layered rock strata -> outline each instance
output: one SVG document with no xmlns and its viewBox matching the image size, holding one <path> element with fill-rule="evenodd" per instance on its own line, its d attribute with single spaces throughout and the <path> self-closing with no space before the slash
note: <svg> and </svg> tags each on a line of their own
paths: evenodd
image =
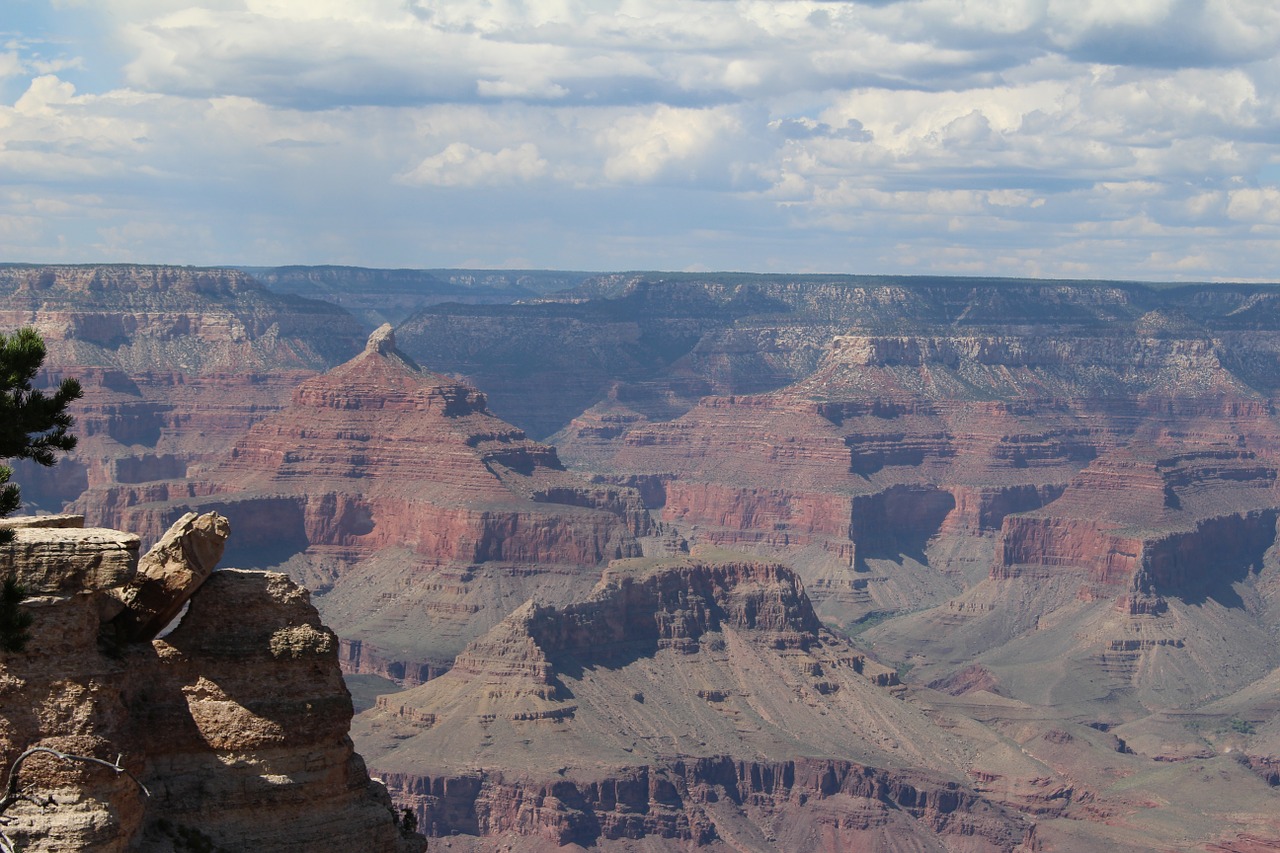
<svg viewBox="0 0 1280 853">
<path fill-rule="evenodd" d="M 335 306 L 298 297 L 274 295 L 240 270 L 131 265 L 43 266 L 11 265 L 0 269 L 0 329 L 34 325 L 46 342 L 45 372 L 51 384 L 71 375 L 79 379 L 86 394 L 77 406 L 79 449 L 55 469 L 19 464 L 17 472 L 26 502 L 54 512 L 85 494 L 74 509 L 104 527 L 115 523 L 97 512 L 115 498 L 110 487 L 181 477 L 226 449 L 261 417 L 287 403 L 293 387 L 309 373 L 328 368 L 358 352 L 365 335 L 358 322 Z"/>
<path fill-rule="evenodd" d="M 23 749 L 38 746 L 119 763 L 126 773 L 38 754 L 23 765 L 20 782 L 38 799 L 53 798 L 44 808 L 24 799 L 6 809 L 5 832 L 25 851 L 101 850 L 420 850 L 423 842 L 401 834 L 384 789 L 370 781 L 346 734 L 353 710 L 337 666 L 337 639 L 320 621 L 305 592 L 279 574 L 226 570 L 209 574 L 227 532 L 225 518 L 187 517 L 138 568 L 138 536 L 113 530 L 76 527 L 77 518 L 50 527 L 41 519 L 4 522 L 16 529 L 13 543 L 0 547 L 0 573 L 21 583 L 31 595 L 20 606 L 33 617 L 25 650 L 5 652 L 0 660 L 0 750 L 7 767 Z M 158 618 L 190 603 L 179 625 L 161 641 L 147 638 Z"/>
<path fill-rule="evenodd" d="M 1031 821 L 1013 806 L 1059 814 L 1072 798 L 1070 787 L 1010 752 L 977 725 L 949 719 L 947 734 L 914 707 L 894 696 L 895 675 L 823 629 L 794 573 L 778 564 L 695 556 L 672 562 L 624 561 L 611 567 L 589 598 L 560 608 L 527 603 L 460 654 L 452 671 L 426 685 L 379 699 L 378 706 L 357 718 L 356 734 L 378 772 L 398 798 L 416 807 L 422 827 L 435 834 L 463 833 L 496 838 L 509 834 L 540 837 L 557 844 L 644 839 L 651 849 L 685 849 L 691 844 L 726 843 L 738 849 L 844 849 L 848 845 L 890 850 L 912 842 L 944 849 L 1013 850 L 1031 838 Z M 990 752 L 985 774 L 955 736 L 959 728 Z"/>
<path fill-rule="evenodd" d="M 1271 401 L 1249 382 L 1257 377 L 1231 361 L 1232 348 L 1223 340 L 1155 335 L 1126 337 L 1092 331 L 1086 335 L 848 335 L 836 337 L 819 367 L 799 383 L 769 394 L 705 398 L 683 416 L 664 422 L 636 421 L 615 435 L 561 433 L 571 459 L 595 468 L 603 481 L 645 481 L 647 503 L 689 538 L 786 558 L 800 569 L 823 617 L 853 630 L 883 614 L 936 608 L 925 615 L 874 629 L 870 636 L 929 680 L 945 680 L 986 652 L 1014 663 L 1064 653 L 1106 691 L 1078 686 L 1076 674 L 1056 684 L 1045 668 L 1009 680 L 1002 688 L 1037 704 L 1055 693 L 1125 696 L 1125 713 L 1206 700 L 1240 688 L 1276 665 L 1267 643 L 1233 652 L 1221 636 L 1261 637 L 1271 618 L 1234 584 L 1252 585 L 1277 534 L 1280 430 Z M 1094 603 L 1088 636 L 1063 636 Z M 1221 615 L 1200 607 L 1206 601 L 1225 608 Z"/>
<path fill-rule="evenodd" d="M 583 416 L 572 428 L 614 430 L 636 420 L 670 420 L 709 394 L 738 396 L 777 390 L 814 372 L 835 335 L 876 338 L 881 352 L 923 350 L 931 360 L 981 348 L 993 359 L 1022 358 L 1046 364 L 1073 349 L 1109 383 L 1123 376 L 1126 364 L 1149 366 L 1150 341 L 1175 358 L 1218 364 L 1251 388 L 1272 394 L 1280 371 L 1275 290 L 1265 285 L 1193 285 L 1164 289 L 1130 283 L 898 277 L 721 274 L 604 275 L 573 292 L 545 296 L 534 304 L 477 307 L 450 305 L 428 307 L 398 326 L 406 352 L 441 369 L 467 376 L 490 394 L 496 412 L 539 437 L 553 434 Z M 562 388 L 560 394 L 530 393 L 530 388 Z M 1092 389 L 1114 397 L 1116 385 Z M 513 363 L 524 366 L 518 376 L 508 369 Z"/>
<path fill-rule="evenodd" d="M 389 325 L 371 335 L 364 352 L 349 363 L 299 384 L 290 406 L 254 425 L 217 464 L 182 479 L 115 487 L 99 512 L 113 523 L 146 532 L 160 530 L 189 506 L 227 514 L 238 531 L 230 559 L 256 566 L 280 566 L 318 592 L 325 617 L 346 640 L 343 659 L 347 669 L 415 682 L 447 668 L 458 650 L 531 594 L 557 600 L 577 583 L 591 582 L 606 561 L 640 554 L 637 538 L 652 533 L 652 524 L 637 492 L 624 487 L 591 484 L 563 469 L 553 448 L 535 442 L 488 412 L 483 393 L 420 368 L 397 349 Z"/>
<path fill-rule="evenodd" d="M 316 370 L 340 361 L 358 348 L 364 332 L 348 314 L 325 302 L 272 294 L 243 272 L 229 269 L 128 265 L 39 266 L 13 265 L 0 268 L 0 295 L 4 296 L 0 327 L 35 325 L 45 339 L 51 365 L 111 367 L 129 373 L 181 371 L 190 374 L 259 372 L 283 368 Z"/>
<path fill-rule="evenodd" d="M 1072 479 L 1058 499 L 1036 510 L 1004 518 L 987 578 L 940 606 L 870 633 L 887 654 L 909 654 L 925 677 L 944 679 L 980 658 L 994 690 L 1035 703 L 1083 709 L 1104 699 L 1111 717 L 1131 721 L 1150 711 L 1178 708 L 1187 711 L 1242 689 L 1280 664 L 1274 645 L 1265 639 L 1274 629 L 1275 546 L 1280 507 L 1275 466 L 1261 453 L 1228 447 L 1160 452 L 1158 445 L 1144 451 L 1121 447 L 1097 459 Z"/>
</svg>

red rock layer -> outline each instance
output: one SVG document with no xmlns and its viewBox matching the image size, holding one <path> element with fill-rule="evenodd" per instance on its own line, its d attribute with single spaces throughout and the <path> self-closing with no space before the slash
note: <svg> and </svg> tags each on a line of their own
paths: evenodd
<svg viewBox="0 0 1280 853">
<path fill-rule="evenodd" d="M 1092 463 L 1074 479 L 1058 500 L 1038 511 L 1006 518 L 992 578 L 1010 578 L 1028 571 L 1081 569 L 1090 583 L 1108 585 L 1136 584 L 1153 593 L 1192 594 L 1204 587 L 1223 566 L 1261 566 L 1262 556 L 1275 539 L 1280 500 L 1276 469 L 1248 451 L 1213 450 L 1152 457 L 1117 451 Z"/>
<path fill-rule="evenodd" d="M 309 374 L 302 371 L 198 376 L 169 373 L 128 374 L 114 369 L 85 368 L 50 372 L 50 382 L 72 374 L 80 380 L 86 396 L 75 404 L 78 450 L 51 469 L 25 464 L 18 469 L 25 499 L 47 509 L 60 509 L 68 499 L 75 498 L 69 509 L 85 516 L 91 523 L 109 526 L 121 524 L 120 507 L 158 500 L 199 489 L 174 485 L 198 474 L 203 465 L 227 452 L 253 424 L 287 404 L 294 386 Z M 149 538 L 166 526 L 161 522 L 146 532 Z"/>
<path fill-rule="evenodd" d="M 502 618 L 511 605 L 487 599 L 484 590 L 469 591 L 471 567 L 501 563 L 516 580 L 504 596 L 557 595 L 562 582 L 552 574 L 594 572 L 607 560 L 639 555 L 636 537 L 648 534 L 651 522 L 636 492 L 588 482 L 563 470 L 553 448 L 528 440 L 523 433 L 487 412 L 485 396 L 465 385 L 420 369 L 396 349 L 389 327 L 383 327 L 358 358 L 298 385 L 287 408 L 264 414 L 224 455 L 189 472 L 186 479 L 115 486 L 95 494 L 103 517 L 152 535 L 192 505 L 229 516 L 237 534 L 226 559 L 242 565 L 287 565 L 296 577 L 325 593 L 326 616 L 348 640 L 360 641 L 342 660 L 352 671 L 418 676 L 441 672 L 464 643 Z M 473 596 L 451 610 L 432 589 L 456 574 L 459 596 Z M 343 582 L 354 567 L 378 565 L 351 585 Z M 432 629 L 431 618 L 449 624 L 443 632 Z"/>
<path fill-rule="evenodd" d="M 993 576 L 1001 577 L 1040 565 L 1079 564 L 1100 584 L 1132 583 L 1145 541 L 1161 576 L 1183 575 L 1199 556 L 1215 552 L 1221 535 L 1244 537 L 1239 547 L 1253 552 L 1267 537 L 1268 518 L 1248 515 L 1280 504 L 1273 473 L 1280 456 L 1280 432 L 1271 405 L 1223 364 L 1228 349 L 1221 341 L 1134 336 L 941 335 L 927 334 L 838 336 L 817 370 L 793 386 L 767 395 L 706 398 L 681 417 L 667 422 L 633 421 L 610 437 L 585 422 L 560 434 L 574 463 L 606 468 L 615 479 L 642 478 L 662 485 L 646 492 L 646 501 L 697 541 L 798 553 L 813 585 L 849 585 L 829 576 L 841 564 L 858 573 L 871 570 L 869 560 L 930 562 L 945 573 L 968 574 L 984 542 L 1000 537 Z M 892 610 L 919 596 L 913 582 L 887 576 L 848 612 L 823 611 L 843 621 L 876 604 Z M 1151 448 L 1152 459 L 1132 458 L 1128 445 Z M 1216 521 L 1244 513 L 1238 522 Z"/>
<path fill-rule="evenodd" d="M 500 560 L 594 565 L 602 559 L 628 554 L 630 532 L 619 523 L 619 515 L 633 512 L 632 525 L 643 514 L 613 491 L 598 489 L 595 496 L 562 470 L 552 448 L 528 441 L 523 433 L 487 413 L 484 396 L 470 388 L 416 368 L 384 341 L 345 365 L 299 385 L 288 409 L 255 425 L 205 477 L 206 491 L 252 507 L 263 502 L 290 503 L 301 518 L 300 534 L 309 546 L 339 546 L 369 553 L 397 543 L 439 562 Z M 556 488 L 580 504 L 555 503 Z"/>
<path fill-rule="evenodd" d="M 723 816 L 728 809 L 741 813 L 740 821 L 754 826 L 761 846 L 749 845 L 744 849 L 831 851 L 856 849 L 897 850 L 921 843 L 921 834 L 946 847 L 948 838 L 964 839 L 965 850 L 1010 851 L 1031 837 L 1030 825 L 957 785 L 912 772 L 893 772 L 838 760 L 812 758 L 778 762 L 752 761 L 720 756 L 672 761 L 664 766 L 640 767 L 590 782 L 570 779 L 552 782 L 493 771 L 440 777 L 385 773 L 382 780 L 423 817 L 423 829 L 430 835 L 468 834 L 493 837 L 506 833 L 544 838 L 553 843 L 591 846 L 605 840 L 668 840 L 667 850 L 735 840 L 735 823 Z"/>
</svg>

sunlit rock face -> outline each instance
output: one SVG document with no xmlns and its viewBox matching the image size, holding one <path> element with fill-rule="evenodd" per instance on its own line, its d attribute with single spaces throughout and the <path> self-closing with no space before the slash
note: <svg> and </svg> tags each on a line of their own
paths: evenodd
<svg viewBox="0 0 1280 853">
<path fill-rule="evenodd" d="M 33 617 L 25 650 L 5 652 L 0 663 L 0 748 L 7 767 L 25 748 L 44 747 L 121 764 L 126 773 L 38 754 L 24 762 L 20 782 L 55 803 L 43 808 L 23 799 L 7 809 L 5 831 L 27 851 L 163 851 L 202 843 L 212 849 L 413 851 L 423 842 L 401 833 L 384 789 L 370 781 L 347 736 L 352 705 L 339 671 L 337 637 L 322 624 L 305 591 L 280 574 L 213 569 L 228 534 L 226 518 L 191 514 L 166 534 L 159 546 L 138 559 L 138 536 L 108 529 L 83 528 L 83 519 L 65 516 L 7 520 L 16 537 L 0 549 L 0 572 L 21 582 L 31 596 L 20 606 Z M 162 639 L 152 639 L 165 616 L 186 606 L 181 622 Z"/>
</svg>

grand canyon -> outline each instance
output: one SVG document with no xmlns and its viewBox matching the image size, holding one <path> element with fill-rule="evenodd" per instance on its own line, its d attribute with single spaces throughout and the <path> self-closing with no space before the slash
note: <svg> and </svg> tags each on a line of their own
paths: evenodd
<svg viewBox="0 0 1280 853">
<path fill-rule="evenodd" d="M 152 793 L 145 799 L 125 779 L 41 764 L 38 777 L 62 805 L 19 811 L 9 829 L 35 850 L 98 849 L 518 850 L 1259 851 L 1280 848 L 1280 416 L 1280 287 L 1265 285 L 860 276 L 12 265 L 0 267 L 0 328 L 36 327 L 49 346 L 42 382 L 79 378 L 78 448 L 54 468 L 14 464 L 28 506 L 5 558 L 56 642 L 1 658 L 4 760 L 39 742 L 124 762 Z M 157 565 L 194 530 L 218 542 L 176 590 Z M 156 635 L 186 605 L 171 634 Z"/>
</svg>

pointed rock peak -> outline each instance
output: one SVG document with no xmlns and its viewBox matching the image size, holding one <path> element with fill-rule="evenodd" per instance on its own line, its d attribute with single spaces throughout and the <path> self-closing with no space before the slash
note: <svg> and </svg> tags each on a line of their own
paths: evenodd
<svg viewBox="0 0 1280 853">
<path fill-rule="evenodd" d="M 390 323 L 385 323 L 370 335 L 365 348 L 365 354 L 375 354 L 389 358 L 393 358 L 402 362 L 414 370 L 420 370 L 419 366 L 410 358 L 397 348 L 393 328 Z"/>
<path fill-rule="evenodd" d="M 376 352 L 383 355 L 387 355 L 397 350 L 393 328 L 390 323 L 385 323 L 370 335 L 365 348 L 367 352 Z"/>
</svg>

